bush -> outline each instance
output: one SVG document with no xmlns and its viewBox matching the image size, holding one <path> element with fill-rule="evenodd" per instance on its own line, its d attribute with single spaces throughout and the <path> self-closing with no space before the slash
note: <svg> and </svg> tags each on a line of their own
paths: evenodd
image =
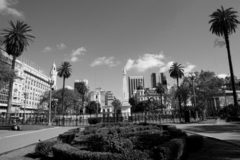
<svg viewBox="0 0 240 160">
<path fill-rule="evenodd" d="M 66 143 L 71 144 L 71 143 L 74 139 L 75 137 L 75 133 L 71 132 L 65 132 L 67 133 L 60 134 L 58 137 L 58 139 L 62 141 L 64 143 Z"/>
<path fill-rule="evenodd" d="M 204 140 L 204 138 L 202 136 L 198 135 L 190 135 L 192 136 L 188 136 L 186 139 L 186 143 L 187 151 L 191 152 L 195 152 L 202 148 Z"/>
<path fill-rule="evenodd" d="M 172 140 L 164 144 L 153 148 L 152 150 L 154 154 L 154 158 L 156 159 L 167 160 L 179 160 L 183 155 L 185 147 L 185 140 L 183 139 L 172 139 Z"/>
<path fill-rule="evenodd" d="M 93 124 L 101 123 L 102 122 L 102 118 L 100 117 L 95 117 L 93 118 L 88 118 L 88 122 L 90 125 Z"/>
<path fill-rule="evenodd" d="M 145 160 L 149 157 L 148 156 L 147 154 L 140 151 L 135 150 L 128 152 L 124 153 L 126 154 L 121 154 L 106 152 L 92 152 L 83 150 L 79 150 L 67 144 L 58 144 L 53 147 L 53 151 L 54 157 L 60 160 L 70 159 L 73 160 L 85 159 L 90 160 Z"/>
<path fill-rule="evenodd" d="M 186 132 L 183 131 L 179 129 L 169 128 L 168 133 L 169 131 L 169 133 L 173 138 L 186 137 L 187 137 L 187 136 Z"/>
<path fill-rule="evenodd" d="M 48 140 L 44 141 L 40 141 L 39 144 L 38 142 L 35 148 L 35 153 L 37 156 L 50 157 L 52 154 L 52 148 L 55 144 L 60 143 L 59 141 L 55 140 Z"/>
</svg>

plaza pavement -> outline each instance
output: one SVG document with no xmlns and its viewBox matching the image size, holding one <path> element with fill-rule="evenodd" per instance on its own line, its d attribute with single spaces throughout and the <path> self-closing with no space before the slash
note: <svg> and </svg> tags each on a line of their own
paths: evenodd
<svg viewBox="0 0 240 160">
<path fill-rule="evenodd" d="M 179 129 L 181 129 L 189 133 L 197 134 L 208 137 L 212 138 L 229 142 L 238 146 L 240 146 L 240 123 L 226 122 L 219 122 L 221 123 L 211 124 L 196 124 L 198 123 L 192 124 L 173 124 Z"/>
<path fill-rule="evenodd" d="M 44 140 L 53 138 L 58 136 L 58 135 L 63 133 L 69 130 L 78 127 L 56 127 L 52 128 L 49 128 L 40 130 L 30 131 L 8 131 L 0 130 L 0 154 L 2 154 L 16 149 L 30 145 L 39 142 L 39 140 L 43 141 Z"/>
</svg>

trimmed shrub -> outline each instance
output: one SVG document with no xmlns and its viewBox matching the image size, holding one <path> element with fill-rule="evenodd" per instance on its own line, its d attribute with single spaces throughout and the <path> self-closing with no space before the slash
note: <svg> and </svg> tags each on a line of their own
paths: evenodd
<svg viewBox="0 0 240 160">
<path fill-rule="evenodd" d="M 69 132 L 65 132 L 67 133 L 60 134 L 58 137 L 58 139 L 62 141 L 64 143 L 65 143 L 72 144 L 70 143 L 74 140 L 75 136 L 75 133 Z"/>
<path fill-rule="evenodd" d="M 102 122 L 102 118 L 100 117 L 94 117 L 92 118 L 88 118 L 88 122 L 90 125 L 93 124 L 101 123 Z"/>
<path fill-rule="evenodd" d="M 54 157 L 60 160 L 70 159 L 73 160 L 85 159 L 88 160 L 146 160 L 148 157 L 149 156 L 145 153 L 136 150 L 127 152 L 124 154 L 120 154 L 108 152 L 94 152 L 82 150 L 79 150 L 67 144 L 56 144 L 58 145 L 54 145 L 53 150 Z"/>
<path fill-rule="evenodd" d="M 190 135 L 192 136 L 188 136 L 186 139 L 186 143 L 187 151 L 191 152 L 195 152 L 202 148 L 204 140 L 204 138 L 202 136 L 198 135 Z"/>
<path fill-rule="evenodd" d="M 37 144 L 35 148 L 35 154 L 38 156 L 48 157 L 52 156 L 52 148 L 55 144 L 60 143 L 58 140 L 47 140 L 45 141 L 41 141 L 38 143 Z"/>
<path fill-rule="evenodd" d="M 154 154 L 154 157 L 158 159 L 165 160 L 179 160 L 183 155 L 186 143 L 185 144 L 185 139 L 172 139 L 172 140 L 164 144 L 153 148 L 152 150 Z"/>
<path fill-rule="evenodd" d="M 184 137 L 188 137 L 187 136 L 186 132 L 183 131 L 179 129 L 169 128 L 168 131 L 170 135 L 174 138 Z"/>
</svg>

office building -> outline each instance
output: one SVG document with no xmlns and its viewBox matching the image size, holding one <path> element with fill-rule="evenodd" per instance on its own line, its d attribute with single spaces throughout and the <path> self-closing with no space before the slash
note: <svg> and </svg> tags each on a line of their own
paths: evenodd
<svg viewBox="0 0 240 160">
<path fill-rule="evenodd" d="M 151 76 L 151 88 L 156 88 L 157 84 L 156 77 L 156 73 L 152 73 Z"/>
<path fill-rule="evenodd" d="M 108 106 L 112 106 L 112 102 L 114 99 L 113 93 L 111 91 L 107 91 L 105 95 L 105 105 Z"/>
<path fill-rule="evenodd" d="M 159 81 L 163 84 L 161 85 L 167 85 L 167 81 L 166 77 L 164 73 L 160 73 L 161 80 Z"/>
<path fill-rule="evenodd" d="M 129 76 L 128 79 L 128 86 L 129 94 L 129 98 L 133 97 L 133 94 L 134 92 L 140 84 L 141 81 L 143 85 L 144 88 L 144 76 Z"/>
<path fill-rule="evenodd" d="M 21 61 L 17 59 L 16 61 L 15 70 L 19 78 L 15 79 L 13 85 L 13 92 L 11 109 L 11 113 L 23 113 L 23 112 L 25 108 L 25 113 L 30 113 L 35 111 L 39 105 L 40 99 L 41 97 L 45 92 L 50 90 L 49 80 L 50 78 L 49 76 L 45 75 L 41 69 L 36 69 L 40 67 L 36 67 L 32 62 L 27 62 Z M 0 91 L 0 112 L 7 112 L 8 95 L 9 89 L 8 85 L 4 86 Z M 10 66 L 12 62 L 12 57 L 7 54 L 2 52 L 1 54 L 3 54 L 4 58 L 4 62 L 8 63 Z"/>
</svg>

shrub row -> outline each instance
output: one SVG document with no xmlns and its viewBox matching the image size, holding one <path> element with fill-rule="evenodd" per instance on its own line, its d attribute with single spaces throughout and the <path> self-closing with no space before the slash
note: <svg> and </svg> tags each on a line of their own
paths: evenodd
<svg viewBox="0 0 240 160">
<path fill-rule="evenodd" d="M 74 140 L 75 136 L 75 133 L 73 132 L 66 132 L 64 133 L 59 135 L 58 138 L 60 140 L 64 143 L 65 143 L 72 144 L 70 143 Z"/>
<path fill-rule="evenodd" d="M 83 150 L 79 150 L 67 144 L 56 144 L 55 146 L 54 144 L 53 151 L 54 157 L 60 160 L 70 159 L 73 160 L 77 160 L 81 159 L 88 160 L 145 160 L 149 157 L 148 156 L 147 154 L 140 151 L 134 150 L 131 152 L 126 152 L 125 154 L 121 154 L 106 152 L 92 152 Z"/>
</svg>

